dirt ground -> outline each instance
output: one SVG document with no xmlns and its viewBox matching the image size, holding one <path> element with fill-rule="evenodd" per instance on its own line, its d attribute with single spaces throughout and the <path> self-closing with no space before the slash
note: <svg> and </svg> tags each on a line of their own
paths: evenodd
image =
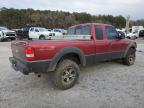
<svg viewBox="0 0 144 108">
<path fill-rule="evenodd" d="M 138 43 L 136 63 L 132 66 L 126 66 L 118 62 L 107 62 L 99 63 L 95 65 L 83 68 L 78 82 L 74 87 L 68 90 L 62 91 L 55 88 L 52 84 L 50 80 L 50 75 L 44 74 L 39 78 L 35 75 L 31 74 L 27 76 L 24 75 L 19 72 L 15 72 L 11 67 L 8 59 L 11 55 L 10 43 L 6 42 L 1 42 L 0 45 L 0 108 L 144 108 L 144 40 L 137 40 Z"/>
</svg>

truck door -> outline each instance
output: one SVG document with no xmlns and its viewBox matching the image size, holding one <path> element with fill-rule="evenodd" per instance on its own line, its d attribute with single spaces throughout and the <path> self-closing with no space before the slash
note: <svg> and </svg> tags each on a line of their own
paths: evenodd
<svg viewBox="0 0 144 108">
<path fill-rule="evenodd" d="M 35 27 L 34 38 L 39 39 L 40 35 L 40 31 L 37 27 L 36 29 Z"/>
<path fill-rule="evenodd" d="M 38 28 L 31 28 L 29 32 L 29 37 L 32 38 L 38 39 L 39 37 L 39 32 Z"/>
<path fill-rule="evenodd" d="M 32 28 L 34 27 L 30 28 L 29 33 L 29 38 L 34 38 L 35 32 L 34 28 Z"/>
<path fill-rule="evenodd" d="M 97 25 L 93 28 L 95 28 L 95 42 L 96 52 L 95 50 L 96 54 L 96 59 L 95 57 L 96 61 L 95 59 L 96 62 L 100 61 L 104 61 L 108 59 L 108 55 L 109 49 L 106 43 L 106 39 L 105 32 L 104 33 L 105 28 L 104 27 L 100 25 Z"/>
<path fill-rule="evenodd" d="M 106 45 L 107 43 L 109 54 L 109 59 L 114 59 L 123 57 L 124 52 L 126 49 L 128 45 L 128 44 L 124 38 L 123 39 L 119 39 L 118 36 L 119 35 L 115 28 L 111 26 L 106 26 L 105 28 L 107 40 Z"/>
</svg>

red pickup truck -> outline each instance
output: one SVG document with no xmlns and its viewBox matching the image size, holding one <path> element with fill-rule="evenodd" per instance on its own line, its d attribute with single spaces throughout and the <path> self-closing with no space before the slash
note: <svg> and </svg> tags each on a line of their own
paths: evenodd
<svg viewBox="0 0 144 108">
<path fill-rule="evenodd" d="M 56 40 L 34 40 L 18 41 L 14 41 L 11 43 L 11 47 L 13 55 L 14 56 L 9 58 L 9 59 L 14 69 L 21 72 L 26 75 L 32 72 L 53 72 L 53 75 L 54 83 L 58 88 L 63 89 L 68 89 L 74 86 L 78 78 L 80 70 L 79 66 L 85 66 L 89 64 L 94 64 L 94 63 L 103 61 L 117 59 L 121 59 L 124 64 L 129 65 L 133 65 L 135 60 L 135 56 L 136 48 L 137 46 L 135 41 L 133 40 L 127 39 L 122 35 L 124 34 L 119 34 L 112 25 L 105 24 L 91 23 L 87 23 L 85 24 L 81 24 L 74 26 L 70 27 L 68 30 L 68 35 L 73 35 L 77 37 L 79 35 L 85 35 L 90 36 L 90 39 L 76 39 L 62 40 L 64 39 Z"/>
</svg>

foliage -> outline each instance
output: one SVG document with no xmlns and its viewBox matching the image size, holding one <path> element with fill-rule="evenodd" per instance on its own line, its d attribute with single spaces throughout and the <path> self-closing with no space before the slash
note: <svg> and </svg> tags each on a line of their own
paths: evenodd
<svg viewBox="0 0 144 108">
<path fill-rule="evenodd" d="M 99 16 L 89 14 L 87 13 L 78 13 L 76 12 L 72 13 L 60 11 L 41 10 L 25 9 L 15 9 L 11 8 L 9 9 L 4 7 L 0 9 L 0 25 L 2 25 L 6 26 L 10 28 L 21 28 L 27 25 L 28 24 L 34 26 L 42 26 L 48 28 L 68 28 L 69 26 L 81 23 L 88 23 L 92 22 L 99 23 L 108 23 L 120 28 L 125 27 L 125 21 L 126 21 L 124 17 L 122 16 L 117 16 L 115 17 L 111 15 L 97 15 Z"/>
<path fill-rule="evenodd" d="M 144 26 L 144 19 L 142 19 L 140 20 L 132 21 L 131 19 L 130 23 L 130 26 Z"/>
</svg>

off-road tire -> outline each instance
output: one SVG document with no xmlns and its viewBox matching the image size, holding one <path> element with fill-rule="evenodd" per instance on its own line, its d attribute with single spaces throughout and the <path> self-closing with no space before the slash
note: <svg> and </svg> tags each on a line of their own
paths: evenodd
<svg viewBox="0 0 144 108">
<path fill-rule="evenodd" d="M 123 64 L 124 64 L 129 66 L 134 64 L 136 56 L 135 51 L 136 53 L 135 49 L 131 48 L 130 48 L 127 53 L 125 58 L 123 58 Z"/>
<path fill-rule="evenodd" d="M 79 73 L 80 71 L 79 67 L 77 63 L 73 61 L 68 59 L 65 59 L 59 63 L 57 67 L 55 72 L 54 73 L 54 78 L 53 80 L 56 87 L 60 89 L 65 90 L 73 87 L 76 83 L 79 77 Z"/>
</svg>

